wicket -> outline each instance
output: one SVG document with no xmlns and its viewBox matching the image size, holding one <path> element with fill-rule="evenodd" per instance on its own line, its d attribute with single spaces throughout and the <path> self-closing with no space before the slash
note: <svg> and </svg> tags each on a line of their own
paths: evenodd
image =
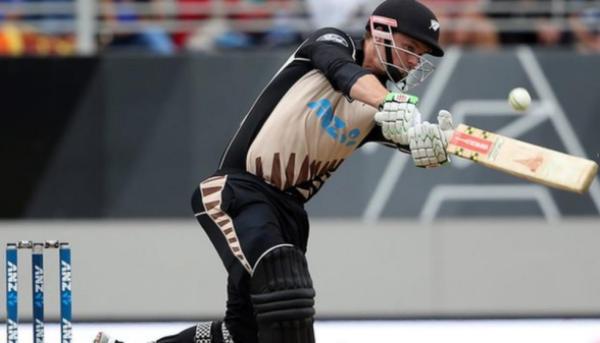
<svg viewBox="0 0 600 343">
<path fill-rule="evenodd" d="M 33 314 L 33 343 L 44 343 L 44 267 L 43 263 L 44 249 L 58 249 L 59 253 L 60 313 L 61 343 L 71 343 L 72 339 L 71 280 L 71 252 L 69 243 L 56 241 L 37 242 L 27 241 L 22 241 L 15 243 L 7 243 L 6 250 L 6 297 L 7 319 L 6 325 L 7 333 L 7 343 L 18 343 L 18 328 L 19 324 L 18 309 L 18 249 L 31 249 L 32 255 L 32 292 Z"/>
</svg>

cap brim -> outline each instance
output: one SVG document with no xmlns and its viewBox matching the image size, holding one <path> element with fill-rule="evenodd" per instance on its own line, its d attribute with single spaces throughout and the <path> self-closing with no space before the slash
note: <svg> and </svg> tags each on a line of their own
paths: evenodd
<svg viewBox="0 0 600 343">
<path fill-rule="evenodd" d="M 441 57 L 444 56 L 444 52 L 437 42 L 433 40 L 429 37 L 412 37 L 420 41 L 426 45 L 430 48 L 430 50 L 429 54 L 437 57 Z"/>
<path fill-rule="evenodd" d="M 429 54 L 433 56 L 440 57 L 444 56 L 444 52 L 442 48 L 439 46 L 438 42 L 432 39 L 428 36 L 422 36 L 400 30 L 395 31 L 400 32 L 408 36 L 421 42 L 427 46 L 430 50 Z"/>
<path fill-rule="evenodd" d="M 441 57 L 444 56 L 444 52 L 439 45 L 435 44 L 436 45 L 429 45 L 431 49 L 431 50 L 430 54 L 437 57 Z"/>
</svg>

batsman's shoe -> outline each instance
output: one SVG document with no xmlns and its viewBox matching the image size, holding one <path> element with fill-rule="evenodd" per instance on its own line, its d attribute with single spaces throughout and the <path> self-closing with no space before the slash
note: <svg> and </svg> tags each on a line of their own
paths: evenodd
<svg viewBox="0 0 600 343">
<path fill-rule="evenodd" d="M 124 343 L 124 342 L 114 339 L 109 336 L 105 333 L 103 332 L 99 332 L 96 336 L 93 342 L 94 343 Z"/>
<path fill-rule="evenodd" d="M 125 342 L 121 341 L 111 338 L 110 336 L 103 332 L 99 332 L 96 336 L 93 342 L 94 343 L 123 343 Z M 151 343 L 155 343 L 154 341 L 152 342 L 148 342 Z"/>
</svg>

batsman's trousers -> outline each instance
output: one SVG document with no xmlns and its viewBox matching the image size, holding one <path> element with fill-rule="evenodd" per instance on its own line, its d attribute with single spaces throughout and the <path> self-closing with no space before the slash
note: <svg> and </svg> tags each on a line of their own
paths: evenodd
<svg viewBox="0 0 600 343">
<path fill-rule="evenodd" d="M 233 338 L 236 343 L 257 343 L 257 326 L 250 296 L 250 280 L 257 263 L 269 252 L 280 247 L 294 246 L 300 250 L 303 255 L 306 251 L 309 229 L 308 219 L 301 200 L 266 183 L 262 179 L 243 171 L 218 172 L 201 182 L 192 197 L 192 207 L 199 222 L 211 240 L 228 272 L 228 294 L 225 322 Z"/>
</svg>

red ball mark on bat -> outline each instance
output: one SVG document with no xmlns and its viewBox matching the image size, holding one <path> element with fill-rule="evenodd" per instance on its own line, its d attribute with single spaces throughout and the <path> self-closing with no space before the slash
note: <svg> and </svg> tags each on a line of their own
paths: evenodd
<svg viewBox="0 0 600 343">
<path fill-rule="evenodd" d="M 515 162 L 525 165 L 531 172 L 536 172 L 538 168 L 542 165 L 543 161 L 543 155 L 539 155 L 535 157 L 530 159 L 520 160 L 515 160 Z"/>
</svg>

